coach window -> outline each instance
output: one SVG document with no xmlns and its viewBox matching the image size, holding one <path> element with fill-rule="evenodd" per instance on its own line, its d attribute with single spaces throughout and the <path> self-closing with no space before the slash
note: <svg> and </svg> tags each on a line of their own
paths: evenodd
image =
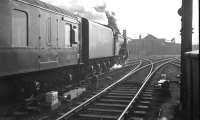
<svg viewBox="0 0 200 120">
<path fill-rule="evenodd" d="M 65 48 L 68 47 L 70 47 L 70 25 L 69 24 L 65 24 Z"/>
<path fill-rule="evenodd" d="M 75 37 L 74 42 L 77 43 L 78 43 L 79 40 L 78 35 L 78 27 L 77 26 L 73 26 L 74 34 Z"/>
<path fill-rule="evenodd" d="M 75 32 L 72 25 L 70 25 L 70 45 L 71 47 L 73 43 L 74 45 L 75 41 Z"/>
<path fill-rule="evenodd" d="M 26 47 L 28 45 L 27 36 L 27 14 L 25 12 L 18 10 L 14 10 L 16 9 L 12 10 L 12 47 Z"/>
</svg>

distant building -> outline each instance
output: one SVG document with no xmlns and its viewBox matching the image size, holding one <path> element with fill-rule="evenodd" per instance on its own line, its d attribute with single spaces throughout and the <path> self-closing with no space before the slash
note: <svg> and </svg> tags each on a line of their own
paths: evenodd
<svg viewBox="0 0 200 120">
<path fill-rule="evenodd" d="M 199 44 L 194 44 L 196 45 L 192 45 L 192 50 L 199 50 Z"/>
<path fill-rule="evenodd" d="M 166 40 L 165 39 L 161 39 L 157 38 L 154 36 L 150 34 L 149 33 L 146 37 L 142 38 L 140 34 L 139 39 L 133 39 L 129 41 L 127 46 L 129 51 L 129 55 L 136 56 L 141 56 L 158 55 L 176 55 L 180 54 L 181 51 L 180 44 L 176 44 L 175 42 L 166 42 Z"/>
</svg>

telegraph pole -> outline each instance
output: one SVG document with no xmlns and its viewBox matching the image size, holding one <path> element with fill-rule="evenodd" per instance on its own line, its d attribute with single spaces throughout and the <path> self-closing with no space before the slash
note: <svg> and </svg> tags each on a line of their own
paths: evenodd
<svg viewBox="0 0 200 120">
<path fill-rule="evenodd" d="M 123 30 L 123 34 L 124 42 L 124 47 L 126 50 L 127 44 L 127 39 L 126 30 Z"/>
</svg>

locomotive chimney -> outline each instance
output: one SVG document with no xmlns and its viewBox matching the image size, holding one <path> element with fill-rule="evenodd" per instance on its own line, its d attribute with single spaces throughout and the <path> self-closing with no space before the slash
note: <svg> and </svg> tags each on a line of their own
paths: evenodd
<svg viewBox="0 0 200 120">
<path fill-rule="evenodd" d="M 140 33 L 139 38 L 140 40 L 142 37 Z"/>
<path fill-rule="evenodd" d="M 124 47 L 126 48 L 127 43 L 127 39 L 126 30 L 123 30 L 123 34 L 124 42 Z"/>
</svg>

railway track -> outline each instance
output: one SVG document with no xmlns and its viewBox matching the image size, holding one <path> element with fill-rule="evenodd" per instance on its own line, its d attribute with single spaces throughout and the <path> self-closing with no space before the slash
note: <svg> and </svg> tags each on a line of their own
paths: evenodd
<svg viewBox="0 0 200 120">
<path fill-rule="evenodd" d="M 141 109 L 145 109 L 149 108 L 143 104 L 148 104 L 152 101 L 153 88 L 147 85 L 151 77 L 159 68 L 173 60 L 172 58 L 168 59 L 163 59 L 150 64 L 145 65 L 141 67 L 140 64 L 134 69 L 122 78 L 99 92 L 76 107 L 69 111 L 65 113 L 60 113 L 63 114 L 56 119 L 57 120 L 67 119 L 72 120 L 96 120 L 111 119 L 116 120 L 116 119 L 120 120 L 125 118 L 128 116 L 129 118 L 133 117 L 137 117 L 137 114 L 140 115 L 147 113 L 143 110 L 140 110 Z M 131 113 L 135 113 L 133 115 L 127 114 L 128 112 L 132 110 L 133 104 L 133 103 L 142 103 L 138 105 L 136 105 L 139 109 L 139 110 L 137 109 L 133 112 Z M 133 75 L 136 77 L 136 76 L 140 77 L 140 80 L 131 80 Z M 138 101 L 136 102 L 136 99 L 140 96 L 141 96 L 139 102 Z M 141 72 L 143 77 L 142 79 L 141 77 Z"/>
<path fill-rule="evenodd" d="M 161 62 L 168 61 L 166 60 L 162 60 L 161 58 L 157 59 L 155 58 L 150 60 L 148 59 L 143 59 L 132 61 L 131 61 L 129 65 L 125 65 L 125 66 L 119 69 L 113 70 L 108 73 L 100 74 L 99 76 L 100 82 L 101 80 L 103 84 L 101 84 L 99 88 L 97 90 L 85 92 L 81 97 L 68 103 L 66 102 L 62 104 L 61 108 L 60 108 L 54 112 L 38 114 L 37 116 L 32 117 L 32 118 L 40 120 L 53 120 L 58 119 L 63 116 L 65 117 L 61 118 L 62 119 L 80 119 L 76 117 L 79 116 L 79 112 L 81 113 L 80 115 L 85 112 L 85 113 L 96 112 L 101 115 L 101 113 L 109 116 L 108 112 L 107 111 L 103 109 L 99 109 L 98 107 L 94 106 L 95 102 L 99 101 L 101 103 L 107 104 L 116 103 L 120 104 L 124 103 L 124 106 L 130 102 L 131 100 L 136 94 L 142 84 L 141 81 L 143 81 L 148 74 L 152 72 L 147 72 L 151 70 L 153 70 L 152 66 Z M 107 110 L 111 111 L 111 115 L 118 116 L 119 118 L 120 113 L 122 113 L 125 108 L 121 108 L 121 110 L 115 111 L 115 107 L 113 108 L 111 107 Z M 21 119 L 25 120 L 29 119 L 29 117 L 17 116 Z M 107 76 L 112 76 L 112 81 L 111 79 L 105 80 L 109 77 Z M 129 94 L 126 95 L 121 95 L 126 92 L 127 93 Z M 107 94 L 111 94 L 110 96 L 106 97 Z M 92 113 L 90 113 L 98 117 L 97 113 L 96 115 Z M 130 89 L 130 87 L 134 87 L 134 89 Z M 152 60 L 155 63 L 151 64 Z M 91 109 L 90 110 L 89 106 L 92 106 Z M 147 101 L 143 101 L 147 103 L 149 102 Z M 119 86 L 119 89 L 116 87 Z M 125 83 L 125 79 L 127 79 L 126 81 Z M 135 90 L 131 92 L 131 90 Z M 69 115 L 65 114 L 69 113 Z M 86 118 L 84 119 L 88 119 L 90 118 Z M 89 119 L 93 119 L 95 118 L 91 118 Z M 96 118 L 94 119 L 98 119 L 100 118 Z M 132 96 L 129 95 L 132 94 Z M 30 116 L 32 116 L 31 113 Z M 113 109 L 113 114 L 112 112 Z M 115 114 L 117 113 L 118 115 Z"/>
<path fill-rule="evenodd" d="M 137 60 L 132 60 L 130 61 L 122 67 L 118 69 L 115 69 L 105 73 L 100 74 L 96 76 L 98 80 L 98 84 L 96 88 L 97 89 L 102 89 L 116 81 L 120 78 L 127 74 L 127 73 L 131 71 L 136 67 L 139 65 L 142 66 L 149 64 L 151 61 L 147 59 L 135 59 Z"/>
<path fill-rule="evenodd" d="M 127 73 L 133 69 L 139 64 L 144 64 L 142 60 L 133 60 L 135 61 L 131 61 L 128 65 L 124 65 L 123 67 L 115 69 L 113 69 L 108 72 L 107 72 L 100 74 L 96 75 L 96 77 L 98 80 L 98 84 L 96 88 L 96 89 L 100 89 L 104 88 L 109 85 L 115 81 L 119 78 L 120 78 Z M 83 86 L 87 87 L 87 85 L 82 86 L 85 87 Z M 89 77 L 88 79 L 90 79 Z"/>
<path fill-rule="evenodd" d="M 105 73 L 98 75 L 98 78 L 101 83 L 99 86 L 99 89 L 103 89 L 104 88 L 115 81 L 112 81 L 119 78 L 122 76 L 133 69 L 139 64 L 141 64 L 142 61 L 136 60 L 138 61 L 132 61 L 130 65 L 129 66 L 125 66 L 119 69 L 112 70 L 110 71 L 111 72 Z M 22 119 L 26 120 L 30 118 L 28 116 L 32 116 L 32 113 L 27 111 L 27 112 L 22 112 L 24 107 L 23 105 L 25 105 L 22 103 L 16 104 L 9 107 L 9 110 L 5 111 L 5 113 L 4 114 L 6 115 L 5 119 L 9 114 L 9 116 L 14 118 L 16 117 L 20 117 L 18 118 Z M 73 100 L 71 105 L 71 102 L 69 102 L 69 106 L 66 101 L 63 104 L 63 109 L 61 106 L 61 111 L 67 107 L 65 106 L 69 107 L 68 110 L 78 105 L 77 104 L 76 102 L 79 101 L 79 97 L 78 100 Z M 48 113 L 43 113 L 44 115 L 40 116 L 42 115 L 35 116 L 33 115 L 35 119 L 41 119 L 46 118 L 51 119 L 53 115 L 54 116 L 57 116 L 51 112 L 49 116 Z M 84 94 L 85 96 L 90 95 L 92 91 L 89 91 Z M 22 113 L 22 115 L 15 115 L 16 112 L 17 114 L 19 110 L 19 113 Z M 23 113 L 26 115 L 26 116 L 23 116 Z M 42 112 L 44 110 L 41 110 L 41 114 Z M 113 79 L 108 79 L 108 78 L 112 78 Z M 37 108 L 37 106 L 34 107 Z M 40 108 L 37 109 L 40 110 Z M 12 111 L 13 109 L 13 113 Z M 39 111 L 38 113 L 40 113 Z M 82 97 L 81 98 L 82 100 Z M 34 112 L 33 113 L 34 115 Z"/>
<path fill-rule="evenodd" d="M 169 63 L 172 64 L 178 67 L 182 67 L 181 66 L 179 62 L 172 61 L 174 62 Z"/>
</svg>

